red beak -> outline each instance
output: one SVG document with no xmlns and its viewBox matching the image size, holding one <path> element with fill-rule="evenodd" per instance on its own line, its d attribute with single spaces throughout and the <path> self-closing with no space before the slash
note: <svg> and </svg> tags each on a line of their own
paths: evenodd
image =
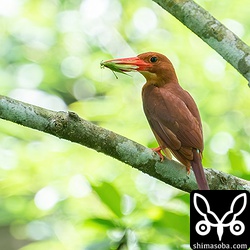
<svg viewBox="0 0 250 250">
<path fill-rule="evenodd" d="M 147 71 L 151 65 L 151 64 L 144 61 L 138 57 L 132 57 L 128 58 L 114 59 L 102 62 L 101 65 L 102 67 L 106 67 L 114 71 L 122 73 L 124 72 L 137 71 Z"/>
</svg>

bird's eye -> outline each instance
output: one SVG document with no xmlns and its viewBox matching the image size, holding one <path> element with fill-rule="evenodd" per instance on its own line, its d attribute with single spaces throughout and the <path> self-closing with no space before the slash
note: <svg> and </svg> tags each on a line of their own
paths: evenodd
<svg viewBox="0 0 250 250">
<path fill-rule="evenodd" d="M 150 62 L 155 63 L 158 59 L 158 58 L 154 56 L 150 58 Z"/>
</svg>

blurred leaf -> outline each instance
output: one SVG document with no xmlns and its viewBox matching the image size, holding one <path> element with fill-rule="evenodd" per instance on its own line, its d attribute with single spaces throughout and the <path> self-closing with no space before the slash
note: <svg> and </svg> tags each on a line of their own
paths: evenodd
<svg viewBox="0 0 250 250">
<path fill-rule="evenodd" d="M 105 239 L 101 241 L 94 242 L 90 244 L 83 249 L 87 250 L 95 250 L 99 249 L 104 250 L 110 250 L 110 241 L 109 239 Z"/>
<path fill-rule="evenodd" d="M 115 228 L 118 226 L 118 222 L 117 224 L 114 220 L 110 219 L 109 221 L 109 219 L 99 218 L 95 217 L 97 218 L 91 218 L 85 221 L 84 224 L 85 225 L 89 223 L 92 224 L 92 223 L 101 226 L 108 228 L 108 229 Z"/>
<path fill-rule="evenodd" d="M 232 170 L 236 173 L 240 174 L 244 174 L 242 173 L 246 172 L 246 168 L 244 158 L 241 152 L 231 149 L 228 152 L 228 154 Z"/>
<path fill-rule="evenodd" d="M 167 233 L 170 238 L 172 234 L 173 238 L 173 239 L 180 240 L 188 240 L 189 238 L 189 233 L 190 229 L 189 227 L 190 223 L 189 220 L 189 216 L 185 214 L 170 212 L 172 211 L 166 211 L 162 214 L 162 218 L 154 222 L 153 221 L 153 225 L 156 229 L 157 230 L 162 233 Z"/>
<path fill-rule="evenodd" d="M 173 199 L 173 198 L 182 200 L 184 202 L 189 206 L 190 204 L 190 195 L 186 193 L 182 192 L 180 193 L 179 193 L 175 196 L 171 199 Z"/>
<path fill-rule="evenodd" d="M 59 244 L 55 241 L 51 240 L 52 241 L 49 240 L 45 241 L 37 241 L 33 243 L 31 243 L 19 249 L 22 250 L 44 250 L 45 246 L 46 246 L 47 249 L 59 250 L 64 249 L 63 244 Z"/>
<path fill-rule="evenodd" d="M 124 216 L 123 215 L 121 211 L 121 200 L 122 202 L 121 196 L 118 192 L 110 183 L 104 182 L 99 186 L 92 186 L 101 200 L 116 216 L 120 218 Z"/>
</svg>

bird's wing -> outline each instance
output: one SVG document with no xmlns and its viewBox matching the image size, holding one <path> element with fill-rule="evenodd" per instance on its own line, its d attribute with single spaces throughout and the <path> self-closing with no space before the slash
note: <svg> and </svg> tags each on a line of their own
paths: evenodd
<svg viewBox="0 0 250 250">
<path fill-rule="evenodd" d="M 144 109 L 146 116 L 153 131 L 161 140 L 161 143 L 165 143 L 161 147 L 167 147 L 173 151 L 177 151 L 181 154 L 186 158 L 192 160 L 192 148 L 196 148 L 202 151 L 203 149 L 203 142 L 201 125 L 199 115 L 197 110 L 197 114 L 193 114 L 190 109 L 189 106 L 197 108 L 192 98 L 189 94 L 183 90 L 183 96 L 180 97 L 169 91 L 163 88 L 157 88 L 148 95 L 144 95 Z M 154 97 L 151 101 L 152 95 Z"/>
</svg>

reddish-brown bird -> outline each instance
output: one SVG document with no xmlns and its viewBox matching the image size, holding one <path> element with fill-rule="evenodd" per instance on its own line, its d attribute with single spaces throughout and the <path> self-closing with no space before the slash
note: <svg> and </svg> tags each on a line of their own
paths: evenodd
<svg viewBox="0 0 250 250">
<path fill-rule="evenodd" d="M 119 72 L 139 71 L 147 80 L 142 90 L 143 108 L 151 128 L 160 146 L 155 150 L 159 153 L 161 149 L 169 159 L 171 156 L 170 152 L 183 164 L 185 165 L 188 171 L 192 168 L 195 174 L 199 189 L 205 190 L 209 189 L 202 165 L 202 152 L 204 148 L 203 141 L 202 125 L 198 109 L 191 95 L 180 86 L 173 66 L 169 59 L 164 55 L 154 52 L 142 53 L 136 57 L 117 59 L 110 60 L 102 63 L 102 65 Z"/>
</svg>

